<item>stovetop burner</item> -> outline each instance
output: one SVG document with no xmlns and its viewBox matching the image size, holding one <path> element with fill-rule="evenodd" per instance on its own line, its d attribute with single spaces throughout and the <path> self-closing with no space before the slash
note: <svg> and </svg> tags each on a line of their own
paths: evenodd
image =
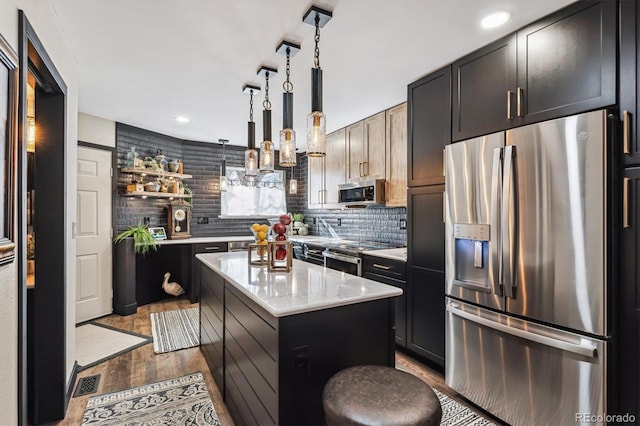
<svg viewBox="0 0 640 426">
<path fill-rule="evenodd" d="M 326 250 L 347 254 L 358 255 L 367 250 L 384 249 L 391 248 L 391 245 L 384 243 L 375 242 L 369 241 L 349 241 L 347 242 L 343 241 L 325 245 Z"/>
</svg>

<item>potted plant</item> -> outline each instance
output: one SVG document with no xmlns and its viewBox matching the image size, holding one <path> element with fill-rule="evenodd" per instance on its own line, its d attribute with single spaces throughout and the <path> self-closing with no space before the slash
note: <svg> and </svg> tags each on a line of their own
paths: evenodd
<svg viewBox="0 0 640 426">
<path fill-rule="evenodd" d="M 133 238 L 135 253 L 144 255 L 149 252 L 150 248 L 157 250 L 157 243 L 153 235 L 149 230 L 147 225 L 139 225 L 135 226 L 131 226 L 127 229 L 119 233 L 114 239 L 114 243 L 118 243 L 129 237 Z"/>
<path fill-rule="evenodd" d="M 304 214 L 300 213 L 294 213 L 292 216 L 293 222 L 294 220 L 293 227 L 296 228 L 300 228 L 303 224 Z"/>
</svg>

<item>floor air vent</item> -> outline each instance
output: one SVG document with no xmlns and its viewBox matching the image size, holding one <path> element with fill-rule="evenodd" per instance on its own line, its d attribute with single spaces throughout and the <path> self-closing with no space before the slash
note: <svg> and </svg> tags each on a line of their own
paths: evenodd
<svg viewBox="0 0 640 426">
<path fill-rule="evenodd" d="M 88 394 L 94 393 L 97 391 L 101 374 L 80 378 L 78 381 L 75 392 L 73 396 L 76 397 Z"/>
</svg>

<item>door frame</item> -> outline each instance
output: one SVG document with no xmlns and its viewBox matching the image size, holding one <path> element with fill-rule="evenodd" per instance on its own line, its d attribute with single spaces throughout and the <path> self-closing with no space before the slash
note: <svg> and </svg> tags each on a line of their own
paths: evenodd
<svg viewBox="0 0 640 426">
<path fill-rule="evenodd" d="M 66 169 L 66 106 L 67 86 L 23 11 L 19 9 L 18 45 L 19 67 L 19 94 L 17 176 L 18 232 L 17 236 L 18 256 L 17 269 L 18 281 L 18 424 L 41 423 L 64 417 L 69 397 L 66 370 L 66 295 L 67 272 L 65 259 L 67 226 L 66 197 L 67 174 Z M 49 199 L 54 205 L 46 210 L 49 224 L 40 240 L 47 241 L 45 252 L 40 243 L 40 260 L 35 272 L 47 277 L 48 285 L 41 288 L 41 295 L 35 301 L 33 309 L 38 311 L 37 324 L 28 322 L 28 311 L 26 281 L 26 229 L 27 155 L 26 151 L 27 131 L 27 78 L 30 71 L 40 79 L 39 84 L 50 90 L 51 94 L 47 93 L 44 109 L 41 115 L 49 137 L 45 153 L 52 155 L 49 162 L 57 164 L 42 168 L 42 181 L 47 181 Z M 32 401 L 38 409 L 32 413 L 28 411 L 29 395 L 33 397 Z M 29 351 L 28 346 L 29 337 L 35 338 L 38 347 Z M 49 380 L 39 380 L 30 384 L 29 377 L 45 377 Z M 30 365 L 36 359 L 39 366 L 28 373 Z M 29 336 L 28 330 L 35 331 L 39 336 Z"/>
</svg>

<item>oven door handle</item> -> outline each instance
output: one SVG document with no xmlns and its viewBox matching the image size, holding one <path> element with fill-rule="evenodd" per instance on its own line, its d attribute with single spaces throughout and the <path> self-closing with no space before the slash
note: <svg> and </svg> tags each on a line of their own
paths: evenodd
<svg viewBox="0 0 640 426">
<path fill-rule="evenodd" d="M 324 250 L 323 255 L 323 256 L 329 258 L 342 261 L 353 264 L 360 264 L 361 262 L 361 258 L 357 257 L 341 255 L 333 252 L 325 251 Z"/>
</svg>

